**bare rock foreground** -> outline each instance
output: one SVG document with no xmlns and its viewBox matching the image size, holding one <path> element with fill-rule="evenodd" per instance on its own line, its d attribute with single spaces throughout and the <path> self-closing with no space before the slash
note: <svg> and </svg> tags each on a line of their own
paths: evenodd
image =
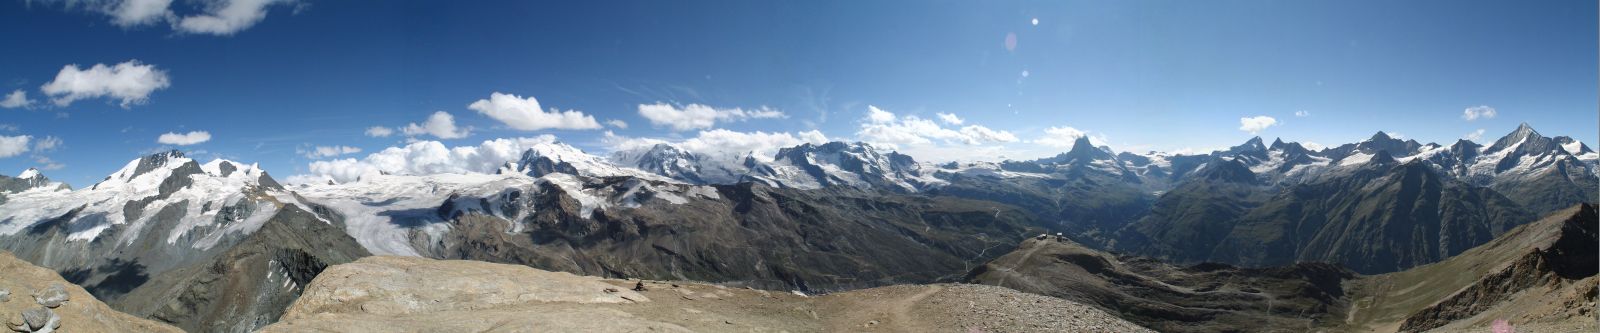
<svg viewBox="0 0 1600 333">
<path fill-rule="evenodd" d="M 264 332 L 564 332 L 808 332 L 831 331 L 881 332 L 1028 332 L 1051 331 L 1104 332 L 1146 332 L 1150 331 L 1091 307 L 1061 299 L 1019 292 L 1001 287 L 955 284 L 891 286 L 817 296 L 736 288 L 701 283 L 605 279 L 532 269 L 526 266 L 403 257 L 370 257 L 331 267 L 316 277 L 278 323 L 264 328 Z"/>
<path fill-rule="evenodd" d="M 135 317 L 112 309 L 82 288 L 68 282 L 55 272 L 18 259 L 9 252 L 0 251 L 0 316 L 4 316 L 6 328 L 2 332 L 183 332 L 177 328 L 149 320 Z"/>
</svg>

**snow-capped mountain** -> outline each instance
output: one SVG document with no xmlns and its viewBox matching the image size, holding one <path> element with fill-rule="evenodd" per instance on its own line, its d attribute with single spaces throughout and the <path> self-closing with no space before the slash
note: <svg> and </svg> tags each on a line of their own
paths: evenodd
<svg viewBox="0 0 1600 333">
<path fill-rule="evenodd" d="M 756 156 L 747 154 L 740 156 L 728 156 L 708 155 L 690 151 L 670 143 L 659 143 L 650 146 L 614 152 L 609 160 L 619 165 L 634 168 L 680 181 L 693 184 L 733 184 L 745 179 L 751 169 L 750 165 L 760 165 Z"/>
<path fill-rule="evenodd" d="M 105 241 L 111 247 L 127 245 L 149 233 L 161 234 L 165 245 L 204 249 L 215 245 L 229 235 L 250 232 L 284 205 L 300 203 L 255 164 L 247 165 L 220 159 L 201 164 L 176 151 L 148 155 L 129 162 L 121 169 L 91 187 L 72 191 L 30 191 L 12 194 L 0 209 L 0 235 L 14 235 L 26 228 L 36 228 L 45 222 L 61 228 L 68 240 Z M 152 229 L 155 224 L 161 224 L 160 230 Z"/>
<path fill-rule="evenodd" d="M 586 153 L 575 147 L 559 142 L 549 142 L 535 145 L 523 152 L 515 167 L 518 172 L 534 177 L 539 177 L 554 173 L 562 173 L 590 177 L 636 177 L 663 180 L 661 175 L 627 167 L 620 166 L 597 156 Z"/>
<path fill-rule="evenodd" d="M 521 173 L 489 174 L 380 175 L 363 178 L 359 181 L 334 185 L 307 184 L 294 187 L 295 191 L 309 201 L 325 207 L 343 216 L 346 230 L 368 250 L 377 254 L 418 256 L 438 251 L 437 244 L 451 229 L 448 222 L 463 215 L 497 218 L 502 225 L 495 228 L 504 233 L 519 233 L 527 230 L 526 220 L 543 209 L 551 209 L 548 197 L 570 198 L 576 206 L 571 207 L 579 218 L 589 219 L 596 210 L 633 208 L 652 203 L 681 204 L 689 198 L 717 198 L 716 191 L 706 187 L 659 180 L 660 176 L 640 177 L 613 174 L 588 176 L 564 172 L 549 172 L 537 177 Z"/>
<path fill-rule="evenodd" d="M 0 202 L 4 202 L 6 193 L 14 193 L 38 189 L 47 191 L 70 190 L 70 186 L 63 183 L 52 181 L 37 169 L 33 168 L 28 168 L 20 173 L 15 177 L 0 175 Z"/>
<path fill-rule="evenodd" d="M 829 142 L 821 145 L 807 143 L 798 146 L 780 149 L 771 163 L 762 164 L 753 159 L 746 159 L 752 165 L 749 177 L 777 186 L 807 189 L 840 186 L 859 188 L 872 188 L 903 192 L 913 192 L 942 184 L 943 180 L 933 177 L 933 170 L 924 170 L 924 166 L 917 163 L 909 156 L 893 152 L 885 153 L 866 143 Z"/>
<path fill-rule="evenodd" d="M 935 168 L 919 164 L 909 156 L 890 151 L 884 151 L 865 143 L 830 142 L 823 144 L 805 144 L 780 149 L 775 155 L 768 158 L 748 153 L 730 156 L 708 155 L 690 151 L 674 145 L 663 143 L 644 148 L 614 152 L 611 161 L 622 166 L 692 184 L 732 184 L 749 181 L 761 182 L 770 186 L 805 189 L 832 187 L 846 187 L 868 189 L 881 189 L 900 192 L 915 192 L 941 184 L 941 180 L 933 176 Z"/>
</svg>

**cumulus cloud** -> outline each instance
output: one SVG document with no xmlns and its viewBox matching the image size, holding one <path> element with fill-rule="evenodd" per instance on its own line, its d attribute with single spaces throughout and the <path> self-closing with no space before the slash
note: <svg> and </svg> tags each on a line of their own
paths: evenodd
<svg viewBox="0 0 1600 333">
<path fill-rule="evenodd" d="M 196 0 L 198 11 L 186 13 L 179 13 L 173 9 L 173 0 L 47 0 L 45 1 L 63 3 L 69 8 L 78 8 L 101 13 L 110 17 L 112 24 L 126 28 L 168 23 L 173 30 L 184 33 L 203 34 L 228 36 L 249 28 L 264 20 L 270 6 L 277 4 L 290 4 L 295 0 Z"/>
<path fill-rule="evenodd" d="M 1310 112 L 1306 110 L 1297 110 L 1299 111 L 1295 111 L 1294 115 L 1297 117 L 1308 117 L 1310 114 Z"/>
<path fill-rule="evenodd" d="M 868 105 L 868 113 L 867 120 L 872 123 L 886 123 L 894 121 L 895 117 L 893 113 L 885 111 L 873 105 Z"/>
<path fill-rule="evenodd" d="M 960 125 L 964 123 L 964 120 L 953 114 L 949 113 L 939 113 L 935 114 L 945 123 L 951 125 Z"/>
<path fill-rule="evenodd" d="M 401 128 L 401 132 L 406 135 L 412 137 L 423 135 L 429 135 L 443 139 L 453 139 L 462 138 L 470 135 L 470 128 L 458 128 L 454 121 L 453 116 L 446 112 L 442 111 L 438 111 L 429 116 L 427 120 L 420 124 L 416 123 L 411 123 Z M 369 129 L 369 136 L 373 132 Z"/>
<path fill-rule="evenodd" d="M 34 100 L 28 98 L 25 91 L 19 89 L 7 94 L 3 100 L 0 100 L 0 108 L 20 108 L 32 106 L 35 102 Z"/>
<path fill-rule="evenodd" d="M 143 64 L 136 59 L 111 66 L 96 64 L 87 69 L 83 69 L 74 64 L 64 66 L 54 79 L 41 87 L 41 91 L 52 97 L 53 103 L 58 106 L 66 106 L 77 100 L 104 97 L 120 100 L 121 107 L 126 108 L 132 105 L 146 103 L 151 92 L 170 87 L 170 80 L 165 71 L 157 68 L 153 65 Z"/>
<path fill-rule="evenodd" d="M 381 126 L 374 126 L 367 128 L 364 132 L 366 136 L 373 137 L 387 137 L 394 134 L 394 130 L 390 128 Z"/>
<path fill-rule="evenodd" d="M 287 0 L 218 0 L 207 4 L 207 11 L 202 14 L 183 17 L 174 24 L 175 29 L 183 32 L 224 36 L 231 35 L 248 28 L 262 21 L 267 16 L 267 7 L 276 3 L 287 3 Z"/>
<path fill-rule="evenodd" d="M 18 136 L 0 136 L 0 158 L 7 158 L 17 156 L 30 150 L 29 145 L 32 136 L 24 135 Z"/>
<path fill-rule="evenodd" d="M 202 143 L 211 140 L 211 135 L 206 131 L 193 131 L 186 133 L 179 133 L 169 132 L 159 136 L 157 142 L 162 144 L 179 145 L 190 145 Z"/>
<path fill-rule="evenodd" d="M 172 18 L 176 15 L 170 10 L 171 0 L 124 0 L 120 1 L 110 1 L 104 11 L 111 16 L 114 24 L 124 27 L 137 26 L 154 23 Z"/>
<path fill-rule="evenodd" d="M 1270 127 L 1278 124 L 1278 122 L 1275 118 L 1268 116 L 1256 116 L 1254 117 L 1246 117 L 1240 118 L 1240 125 L 1239 130 L 1247 132 L 1252 134 L 1256 134 Z"/>
<path fill-rule="evenodd" d="M 805 143 L 821 144 L 830 140 L 819 131 L 814 130 L 796 133 L 755 131 L 751 132 L 741 132 L 722 129 L 699 131 L 695 137 L 675 142 L 660 139 L 623 137 L 607 131 L 601 141 L 614 151 L 620 151 L 647 148 L 659 143 L 671 143 L 690 151 L 716 158 L 732 159 L 741 158 L 747 154 L 754 155 L 759 159 L 771 160 L 779 148 L 796 146 Z"/>
<path fill-rule="evenodd" d="M 548 112 L 543 111 L 538 101 L 532 96 L 525 98 L 512 94 L 493 92 L 489 99 L 478 100 L 467 107 L 516 129 L 528 131 L 547 129 L 598 129 L 602 126 L 592 117 L 576 110 L 560 111 L 552 109 Z"/>
<path fill-rule="evenodd" d="M 1480 118 L 1487 119 L 1491 119 L 1497 116 L 1497 112 L 1495 108 L 1481 104 L 1480 106 L 1476 106 L 1465 108 L 1461 117 L 1468 121 L 1473 121 Z"/>
<path fill-rule="evenodd" d="M 897 118 L 893 113 L 873 106 L 868 106 L 868 116 L 856 134 L 859 139 L 869 143 L 891 147 L 898 147 L 902 145 L 921 145 L 943 143 L 958 143 L 972 145 L 1012 142 L 1020 141 L 1015 135 L 1007 131 L 990 129 L 980 125 L 970 125 L 957 129 L 945 128 L 932 120 L 910 115 Z"/>
<path fill-rule="evenodd" d="M 44 136 L 46 137 L 40 138 L 33 143 L 33 150 L 37 152 L 46 152 L 54 150 L 62 145 L 63 141 L 59 138 L 52 136 Z"/>
<path fill-rule="evenodd" d="M 665 126 L 674 131 L 684 131 L 696 129 L 708 129 L 714 126 L 717 122 L 740 121 L 752 119 L 784 118 L 788 116 L 782 112 L 764 106 L 753 110 L 746 110 L 739 108 L 717 108 L 700 104 L 691 104 L 683 107 L 662 103 L 642 104 L 638 106 L 638 113 L 656 126 Z"/>
<path fill-rule="evenodd" d="M 1090 136 L 1088 132 L 1084 131 L 1068 126 L 1054 126 L 1045 129 L 1043 135 L 1031 141 L 1033 143 L 1047 146 L 1055 148 L 1071 148 L 1079 137 L 1088 137 L 1092 145 L 1103 145 L 1107 144 L 1104 136 Z"/>
<path fill-rule="evenodd" d="M 1484 129 L 1478 129 L 1465 135 L 1462 137 L 1470 141 L 1476 141 L 1480 140 L 1487 130 Z"/>
<path fill-rule="evenodd" d="M 308 149 L 297 149 L 297 151 L 307 158 L 316 159 L 358 153 L 362 151 L 360 148 L 347 146 L 316 146 Z"/>
<path fill-rule="evenodd" d="M 624 129 L 628 128 L 628 124 L 626 122 L 621 120 L 614 119 L 612 120 L 607 120 L 606 124 L 616 128 Z"/>
<path fill-rule="evenodd" d="M 341 182 L 355 181 L 364 175 L 383 173 L 409 175 L 421 175 L 447 173 L 492 173 L 507 162 L 519 159 L 522 153 L 535 145 L 557 141 L 553 135 L 544 135 L 536 137 L 486 140 L 475 146 L 446 147 L 443 143 L 436 141 L 416 141 L 401 147 L 390 147 L 359 159 L 349 158 L 325 161 L 316 161 L 309 164 L 309 174 L 290 177 L 288 183 L 301 183 L 330 179 Z"/>
</svg>

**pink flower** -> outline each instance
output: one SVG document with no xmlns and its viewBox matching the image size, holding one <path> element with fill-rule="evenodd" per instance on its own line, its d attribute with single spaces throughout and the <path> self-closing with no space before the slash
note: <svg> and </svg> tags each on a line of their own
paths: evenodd
<svg viewBox="0 0 1600 333">
<path fill-rule="evenodd" d="M 1515 333 L 1515 329 L 1504 319 L 1498 319 L 1493 321 L 1491 327 L 1491 331 L 1494 333 Z"/>
</svg>

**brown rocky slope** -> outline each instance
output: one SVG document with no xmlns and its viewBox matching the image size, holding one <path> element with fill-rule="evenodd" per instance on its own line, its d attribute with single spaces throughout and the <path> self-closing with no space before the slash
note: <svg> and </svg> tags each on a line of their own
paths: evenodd
<svg viewBox="0 0 1600 333">
<path fill-rule="evenodd" d="M 991 286 L 952 284 L 890 286 L 815 296 L 696 283 L 606 279 L 539 270 L 523 266 L 478 262 L 383 256 L 363 258 L 352 263 L 332 266 L 316 277 L 278 323 L 264 328 L 263 332 L 423 332 L 448 331 L 501 332 L 555 332 L 578 331 L 609 332 L 657 331 L 674 332 L 846 332 L 1040 332 L 1044 331 L 1143 332 L 1150 331 L 1079 303 Z"/>
</svg>

